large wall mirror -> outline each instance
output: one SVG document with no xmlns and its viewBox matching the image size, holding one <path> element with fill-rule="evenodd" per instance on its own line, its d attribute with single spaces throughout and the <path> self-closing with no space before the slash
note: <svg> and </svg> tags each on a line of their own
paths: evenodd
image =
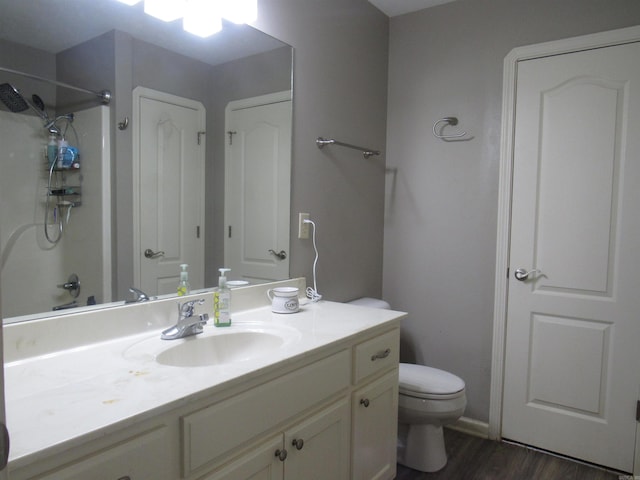
<svg viewBox="0 0 640 480">
<path fill-rule="evenodd" d="M 38 0 L 28 1 L 0 0 L 0 88 L 3 100 L 0 104 L 0 166 L 0 241 L 2 313 L 4 322 L 22 321 L 69 310 L 60 307 L 95 308 L 133 298 L 128 287 L 141 287 L 135 270 L 139 224 L 146 210 L 132 211 L 147 171 L 137 170 L 134 149 L 150 143 L 135 123 L 144 117 L 135 105 L 140 92 L 159 100 L 177 98 L 201 106 L 204 118 L 192 140 L 203 142 L 203 197 L 198 201 L 203 223 L 196 230 L 204 249 L 203 265 L 194 266 L 193 289 L 216 286 L 217 269 L 229 261 L 229 252 L 240 251 L 259 257 L 255 264 L 277 263 L 288 254 L 291 130 L 292 47 L 251 27 L 225 23 L 222 31 L 204 40 L 183 31 L 180 21 L 166 23 L 143 14 L 142 5 L 130 7 L 113 0 Z M 252 121 L 236 113 L 271 103 L 288 102 L 288 114 L 279 116 L 289 122 L 289 135 L 262 133 L 251 136 Z M 266 149 L 252 141 L 270 136 L 280 149 L 289 153 L 288 162 L 279 167 L 277 189 L 265 190 L 263 180 L 274 168 L 259 164 Z M 255 183 L 233 188 L 233 198 L 225 194 L 225 187 L 237 180 L 227 178 L 229 157 L 238 157 L 231 145 L 242 143 L 245 132 L 248 139 L 242 158 L 244 175 Z M 240 249 L 225 216 L 235 214 L 239 204 L 243 206 L 240 216 L 248 226 Z M 271 194 L 287 230 L 284 241 L 275 240 L 274 220 L 263 200 Z M 180 174 L 181 168 L 169 169 L 170 162 L 160 166 L 153 179 L 158 188 L 172 192 L 170 179 Z M 288 277 L 288 267 L 269 274 L 263 267 L 255 276 L 233 272 L 231 277 L 258 281 Z M 163 135 L 167 152 L 175 143 L 173 118 L 152 125 Z M 165 194 L 162 220 L 165 230 L 179 230 L 180 222 L 173 223 L 171 195 Z M 254 230 L 263 222 L 268 244 L 258 245 L 252 240 L 263 237 Z M 108 105 L 91 92 L 111 91 L 112 97 Z M 143 244 L 156 254 L 174 247 Z M 65 153 L 60 155 L 60 136 L 69 144 Z M 51 160 L 54 144 L 58 156 Z M 167 294 L 161 289 L 148 294 Z M 260 120 L 271 128 L 271 120 Z"/>
</svg>

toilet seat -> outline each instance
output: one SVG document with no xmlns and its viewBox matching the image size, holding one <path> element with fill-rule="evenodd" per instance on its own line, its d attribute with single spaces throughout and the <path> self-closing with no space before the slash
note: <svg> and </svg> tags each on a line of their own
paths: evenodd
<svg viewBox="0 0 640 480">
<path fill-rule="evenodd" d="M 399 393 L 405 395 L 417 398 L 432 399 L 439 399 L 444 400 L 458 397 L 464 393 L 465 385 L 464 381 L 455 375 L 445 371 L 431 367 L 420 365 L 401 363 L 399 367 Z"/>
</svg>

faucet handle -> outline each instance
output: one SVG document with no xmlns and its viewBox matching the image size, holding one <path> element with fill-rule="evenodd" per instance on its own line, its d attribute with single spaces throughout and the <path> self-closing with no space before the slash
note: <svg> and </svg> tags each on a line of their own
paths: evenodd
<svg viewBox="0 0 640 480">
<path fill-rule="evenodd" d="M 194 306 L 203 304 L 205 301 L 205 299 L 195 299 L 197 300 L 192 300 L 182 303 L 178 302 L 178 309 L 180 314 L 183 318 L 187 318 L 192 316 L 194 312 Z"/>
<path fill-rule="evenodd" d="M 129 291 L 135 295 L 135 301 L 145 301 L 149 300 L 149 298 L 147 294 L 139 289 L 130 286 Z"/>
</svg>

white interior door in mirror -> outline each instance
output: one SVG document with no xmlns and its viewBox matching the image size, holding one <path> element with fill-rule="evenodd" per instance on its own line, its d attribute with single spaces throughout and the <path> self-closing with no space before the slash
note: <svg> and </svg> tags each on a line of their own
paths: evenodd
<svg viewBox="0 0 640 480">
<path fill-rule="evenodd" d="M 133 122 L 134 166 L 134 276 L 135 285 L 150 295 L 175 293 L 179 282 L 180 263 L 189 264 L 189 282 L 192 289 L 204 288 L 204 135 L 197 133 L 205 131 L 205 109 L 201 103 L 148 89 L 139 87 L 134 90 L 134 118 Z"/>
<path fill-rule="evenodd" d="M 287 91 L 228 103 L 226 111 L 226 125 L 227 139 L 225 151 L 225 264 L 231 271 L 231 276 L 257 283 L 288 278 L 289 274 L 290 172 L 291 164 L 291 92 Z"/>
</svg>

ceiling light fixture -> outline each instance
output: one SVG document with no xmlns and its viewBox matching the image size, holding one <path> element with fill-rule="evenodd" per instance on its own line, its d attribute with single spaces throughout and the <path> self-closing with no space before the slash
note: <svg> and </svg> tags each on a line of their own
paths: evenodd
<svg viewBox="0 0 640 480">
<path fill-rule="evenodd" d="M 221 2 L 217 0 L 187 0 L 186 8 L 183 20 L 183 29 L 188 32 L 201 37 L 205 38 L 218 32 L 222 29 L 221 12 Z"/>
<path fill-rule="evenodd" d="M 237 24 L 245 24 L 257 20 L 257 0 L 144 0 L 144 12 L 167 23 L 182 18 L 184 30 L 198 36 L 205 37 L 215 34 L 222 29 L 221 18 Z M 134 5 L 142 0 L 116 0 L 127 5 Z"/>
</svg>

